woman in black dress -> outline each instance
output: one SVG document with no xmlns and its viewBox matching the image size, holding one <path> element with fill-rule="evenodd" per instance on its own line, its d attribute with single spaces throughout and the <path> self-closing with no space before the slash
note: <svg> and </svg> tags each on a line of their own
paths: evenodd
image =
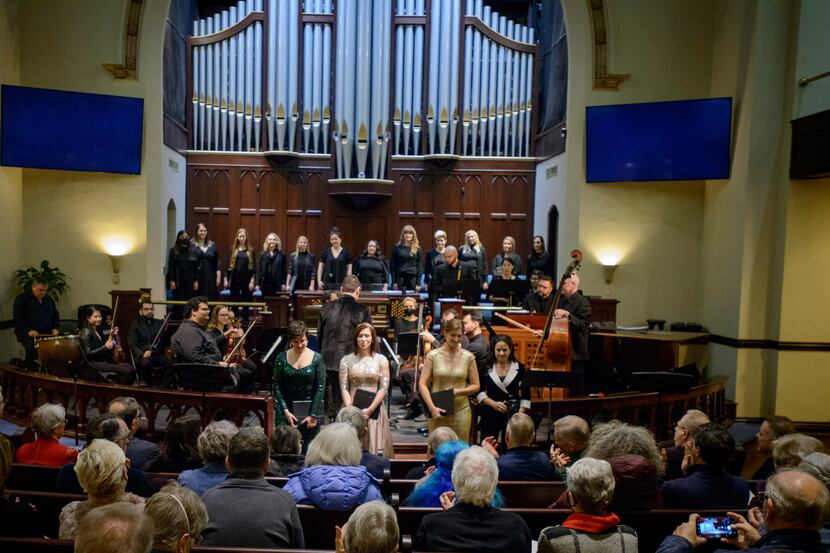
<svg viewBox="0 0 830 553">
<path fill-rule="evenodd" d="M 198 263 L 193 245 L 186 230 L 181 230 L 177 233 L 176 242 L 169 251 L 168 255 L 166 280 L 173 300 L 185 301 L 194 296 L 199 284 L 198 277 Z M 173 319 L 182 319 L 182 306 L 174 306 L 173 311 Z"/>
<path fill-rule="evenodd" d="M 426 256 L 425 275 L 424 282 L 428 288 L 434 274 L 435 268 L 439 265 L 444 263 L 443 255 L 447 245 L 447 233 L 440 229 L 435 232 L 433 237 L 434 243 L 434 248 L 428 251 Z"/>
<path fill-rule="evenodd" d="M 357 257 L 353 266 L 353 272 L 359 279 L 363 288 L 367 290 L 384 291 L 388 289 L 389 268 L 386 260 L 380 252 L 380 248 L 377 240 L 369 240 L 367 247 L 361 255 Z"/>
<path fill-rule="evenodd" d="M 393 250 L 391 257 L 391 270 L 393 289 L 398 290 L 411 290 L 420 291 L 420 281 L 422 273 L 422 250 L 419 245 L 417 234 L 413 226 L 405 225 L 402 229 L 399 240 Z"/>
<path fill-rule="evenodd" d="M 329 233 L 331 245 L 324 250 L 321 255 L 318 266 L 318 289 L 337 290 L 345 277 L 346 276 L 352 274 L 352 264 L 353 260 L 351 255 L 346 249 L 342 247 L 342 235 L 340 231 L 337 227 L 333 227 Z"/>
<path fill-rule="evenodd" d="M 121 384 L 131 384 L 135 382 L 136 369 L 125 363 L 116 363 L 112 361 L 113 350 L 117 347 L 118 327 L 114 327 L 106 341 L 98 329 L 102 321 L 101 311 L 92 306 L 88 306 L 83 314 L 86 325 L 80 332 L 79 341 L 82 352 L 87 363 L 94 369 L 103 375 L 108 374 L 116 375 L 117 381 Z"/>
<path fill-rule="evenodd" d="M 286 283 L 286 289 L 293 291 L 314 290 L 316 278 L 316 261 L 315 257 L 309 250 L 309 242 L 307 237 L 300 235 L 297 241 L 295 251 L 291 254 Z"/>
<path fill-rule="evenodd" d="M 215 301 L 218 297 L 218 290 L 221 284 L 221 272 L 219 266 L 219 256 L 216 244 L 208 238 L 208 231 L 206 227 L 203 223 L 198 223 L 193 241 L 194 251 L 198 264 L 198 288 L 195 295 L 199 295 L 207 297 L 211 301 Z"/>
<path fill-rule="evenodd" d="M 230 253 L 228 267 L 224 283 L 225 287 L 230 290 L 230 300 L 237 302 L 252 302 L 252 293 L 255 288 L 256 265 L 255 252 L 249 247 L 247 231 L 243 227 L 237 230 L 235 241 Z M 243 318 L 247 319 L 247 307 L 243 312 Z"/>
<path fill-rule="evenodd" d="M 508 335 L 497 335 L 493 340 L 490 366 L 481 383 L 481 390 L 477 396 L 478 403 L 479 423 L 481 439 L 491 436 L 503 442 L 506 425 L 510 417 L 517 412 L 527 413 L 531 407 L 530 390 L 525 381 L 526 372 L 525 367 L 516 361 L 514 343 Z"/>
<path fill-rule="evenodd" d="M 465 234 L 466 243 L 458 249 L 458 257 L 461 262 L 477 267 L 479 281 L 482 289 L 486 290 L 488 287 L 487 275 L 488 277 L 488 263 L 486 250 L 484 246 L 480 241 L 478 233 L 474 230 L 470 229 Z"/>
<path fill-rule="evenodd" d="M 287 276 L 287 269 L 285 256 L 281 250 L 281 241 L 279 236 L 275 233 L 269 233 L 266 237 L 260 257 L 259 264 L 257 269 L 256 290 L 261 291 L 263 296 L 273 296 L 279 291 L 285 290 L 285 283 Z"/>
<path fill-rule="evenodd" d="M 535 235 L 532 241 L 532 250 L 527 259 L 526 276 L 530 278 L 534 270 L 540 270 L 545 276 L 555 276 L 555 259 L 546 250 L 543 236 Z"/>
</svg>

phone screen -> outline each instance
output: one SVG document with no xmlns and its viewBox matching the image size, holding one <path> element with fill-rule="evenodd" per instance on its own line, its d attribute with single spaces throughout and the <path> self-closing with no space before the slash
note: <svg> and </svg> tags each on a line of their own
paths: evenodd
<svg viewBox="0 0 830 553">
<path fill-rule="evenodd" d="M 697 519 L 697 535 L 709 539 L 713 539 L 737 537 L 737 532 L 730 526 L 736 522 L 730 517 L 701 517 Z"/>
</svg>

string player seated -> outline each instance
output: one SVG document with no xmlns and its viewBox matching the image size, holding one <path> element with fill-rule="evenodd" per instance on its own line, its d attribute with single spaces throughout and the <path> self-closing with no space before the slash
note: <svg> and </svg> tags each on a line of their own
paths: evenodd
<svg viewBox="0 0 830 553">
<path fill-rule="evenodd" d="M 136 370 L 129 364 L 116 361 L 113 355 L 117 348 L 118 327 L 113 327 L 106 341 L 98 328 L 102 320 L 101 312 L 93 306 L 88 306 L 84 311 L 84 319 L 86 323 L 86 327 L 82 329 L 79 335 L 79 341 L 82 352 L 89 366 L 102 375 L 114 375 L 119 384 L 134 384 Z"/>
<path fill-rule="evenodd" d="M 172 359 L 165 355 L 165 345 L 170 342 L 166 340 L 162 330 L 165 325 L 164 321 L 154 318 L 154 305 L 150 300 L 149 296 L 143 296 L 138 300 L 139 316 L 131 323 L 128 335 L 128 340 L 132 355 L 139 377 L 139 384 L 154 385 L 153 370 L 165 369 L 165 375 L 160 385 L 168 382 L 168 372 L 172 364 Z"/>
</svg>

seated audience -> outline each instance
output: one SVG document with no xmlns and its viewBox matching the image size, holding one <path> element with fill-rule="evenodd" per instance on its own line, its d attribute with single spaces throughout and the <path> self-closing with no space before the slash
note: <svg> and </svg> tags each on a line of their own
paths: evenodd
<svg viewBox="0 0 830 553">
<path fill-rule="evenodd" d="M 379 480 L 383 480 L 383 474 L 384 470 L 391 467 L 391 460 L 382 456 L 373 454 L 367 449 L 367 435 L 368 429 L 367 420 L 361 409 L 354 406 L 343 407 L 337 414 L 335 422 L 341 422 L 349 424 L 354 428 L 361 443 L 362 451 L 360 465 L 366 467 L 372 476 Z"/>
<path fill-rule="evenodd" d="M 138 402 L 133 397 L 118 397 L 109 402 L 107 412 L 119 415 L 127 425 L 130 432 L 130 438 L 126 448 L 126 454 L 131 463 L 131 467 L 140 470 L 150 461 L 159 457 L 160 453 L 159 446 L 152 442 L 138 438 L 136 434 L 140 426 L 141 416 Z"/>
<path fill-rule="evenodd" d="M 688 467 L 684 466 L 687 476 L 668 481 L 663 484 L 661 491 L 663 503 L 666 508 L 687 508 L 692 509 L 715 508 L 730 508 L 741 509 L 746 508 L 750 498 L 749 486 L 745 481 L 728 473 L 725 468 L 735 449 L 735 441 L 727 429 L 716 423 L 707 423 L 698 427 L 685 447 Z"/>
<path fill-rule="evenodd" d="M 97 439 L 103 439 L 114 443 L 124 450 L 129 440 L 129 431 L 123 419 L 117 415 L 107 413 L 89 423 L 86 439 L 87 446 Z M 75 470 L 76 465 L 74 462 L 63 466 L 59 471 L 56 481 L 56 491 L 63 493 L 84 493 Z M 129 466 L 128 471 L 128 476 L 126 492 L 147 498 L 156 491 L 145 474 L 141 471 Z"/>
<path fill-rule="evenodd" d="M 79 454 L 75 470 L 82 488 L 88 496 L 88 500 L 71 502 L 62 508 L 60 515 L 59 539 L 74 539 L 77 535 L 79 522 L 89 511 L 97 507 L 123 501 L 137 505 L 143 512 L 144 498 L 126 492 L 127 474 L 127 460 L 123 449 L 114 443 L 103 439 L 96 439 Z"/>
<path fill-rule="evenodd" d="M 439 427 L 429 434 L 427 441 L 427 451 L 428 459 L 423 465 L 410 469 L 404 478 L 411 480 L 419 480 L 424 477 L 426 472 L 431 467 L 435 467 L 436 463 L 435 455 L 438 448 L 443 444 L 450 441 L 458 441 L 458 437 L 454 430 L 448 427 Z"/>
<path fill-rule="evenodd" d="M 767 530 L 763 536 L 744 516 L 731 512 L 727 514 L 738 521 L 731 526 L 739 533 L 737 538 L 723 540 L 728 544 L 750 552 L 776 552 L 823 553 L 827 551 L 821 543 L 819 530 L 830 512 L 830 496 L 826 487 L 813 476 L 797 469 L 783 469 L 778 471 L 768 480 L 763 507 L 763 522 Z M 658 553 L 692 553 L 695 547 L 704 544 L 707 540 L 696 535 L 697 514 L 691 514 L 688 521 L 678 526 L 674 533 L 663 541 L 658 549 Z M 724 553 L 730 549 L 717 549 L 715 553 Z"/>
<path fill-rule="evenodd" d="M 342 528 L 335 526 L 336 536 L 336 553 L 397 553 L 399 541 L 399 529 L 394 508 L 381 501 L 371 501 L 360 506 L 354 511 Z"/>
<path fill-rule="evenodd" d="M 200 434 L 197 441 L 198 455 L 204 461 L 201 468 L 183 471 L 178 478 L 178 483 L 199 495 L 222 482 L 227 478 L 228 472 L 225 462 L 228 452 L 229 445 L 232 438 L 239 430 L 232 421 L 223 420 L 211 422 Z"/>
<path fill-rule="evenodd" d="M 192 414 L 175 418 L 168 426 L 167 431 L 161 445 L 161 456 L 147 463 L 144 468 L 144 472 L 173 472 L 178 473 L 186 470 L 200 467 L 202 463 L 198 451 L 198 438 L 202 430 L 200 418 Z"/>
<path fill-rule="evenodd" d="M 570 467 L 567 485 L 568 502 L 574 512 L 561 525 L 548 527 L 541 531 L 537 551 L 541 553 L 592 551 L 638 551 L 637 533 L 631 528 L 620 524 L 619 517 L 608 510 L 614 493 L 615 483 L 611 467 L 607 461 L 588 458 L 582 458 Z"/>
<path fill-rule="evenodd" d="M 74 449 L 63 445 L 58 442 L 64 435 L 66 419 L 66 412 L 63 406 L 56 404 L 44 404 L 37 408 L 31 415 L 31 425 L 37 436 L 36 441 L 22 445 L 17 451 L 16 456 L 17 463 L 59 467 L 72 462 L 77 458 L 78 452 Z"/>
<path fill-rule="evenodd" d="M 812 453 L 805 457 L 797 468 L 816 477 L 826 488 L 830 489 L 830 455 L 823 453 Z M 830 552 L 830 512 L 825 520 L 820 531 L 822 545 Z"/>
<path fill-rule="evenodd" d="M 499 478 L 497 463 L 491 455 L 478 446 L 473 446 L 459 453 L 452 470 L 452 484 L 455 492 L 449 492 L 443 497 L 442 504 L 445 508 L 444 512 L 429 514 L 422 518 L 413 546 L 415 551 L 495 553 L 529 553 L 531 549 L 530 529 L 525 521 L 517 514 L 503 511 L 493 507 L 496 497 L 496 485 Z"/>
<path fill-rule="evenodd" d="M 150 553 L 152 549 L 154 528 L 153 523 L 143 512 L 139 506 L 126 502 L 116 502 L 103 506 L 93 508 L 81 519 L 78 529 L 74 549 L 74 553 Z"/>
<path fill-rule="evenodd" d="M 482 443 L 482 447 L 493 455 L 497 460 L 499 471 L 499 478 L 504 481 L 519 480 L 550 480 L 556 475 L 548 455 L 533 447 L 536 435 L 534 423 L 530 416 L 522 413 L 516 413 L 508 420 L 506 432 L 507 452 L 501 456 L 498 452 L 498 443 L 494 437 L 486 437 Z"/>
<path fill-rule="evenodd" d="M 441 507 L 440 497 L 445 493 L 453 491 L 452 471 L 456 457 L 460 452 L 469 448 L 468 443 L 461 441 L 453 441 L 442 444 L 435 453 L 435 469 L 427 476 L 417 482 L 413 490 L 403 503 L 408 506 L 423 507 Z"/>
<path fill-rule="evenodd" d="M 203 503 L 195 493 L 174 483 L 168 483 L 146 503 L 144 512 L 153 521 L 155 529 L 153 536 L 153 552 L 189 553 L 192 546 L 208 523 L 208 516 L 207 511 Z"/>
<path fill-rule="evenodd" d="M 772 456 L 774 464 L 776 470 L 788 467 L 797 467 L 802 460 L 810 454 L 824 451 L 824 447 L 822 442 L 814 437 L 798 433 L 783 436 L 775 440 L 772 446 Z"/>
<path fill-rule="evenodd" d="M 574 415 L 568 415 L 554 421 L 554 445 L 551 449 L 550 456 L 556 468 L 557 473 L 562 480 L 567 480 L 567 468 L 581 458 L 591 435 L 589 424 L 585 419 Z"/>
<path fill-rule="evenodd" d="M 666 469 L 664 480 L 669 480 L 684 476 L 682 465 L 685 453 L 685 447 L 699 426 L 710 422 L 709 417 L 702 411 L 695 409 L 690 409 L 679 419 L 675 426 L 673 439 L 674 443 L 673 447 L 663 449 L 662 453 L 664 454 Z"/>
<path fill-rule="evenodd" d="M 361 458 L 361 444 L 353 427 L 346 423 L 335 422 L 324 426 L 318 435 L 310 444 L 305 459 L 305 468 L 291 476 L 283 489 L 292 495 L 298 503 L 314 505 L 324 510 L 347 511 L 363 503 L 377 499 L 382 499 L 379 483 L 360 462 Z"/>
<path fill-rule="evenodd" d="M 43 533 L 37 513 L 34 507 L 28 504 L 9 500 L 4 493 L 6 480 L 13 466 L 14 454 L 14 448 L 10 441 L 0 434 L 0 536 L 42 537 Z"/>
<path fill-rule="evenodd" d="M 264 474 L 270 463 L 268 439 L 260 427 L 241 428 L 230 442 L 227 459 L 229 474 L 227 480 L 205 492 L 202 498 L 207 509 L 209 521 L 203 532 L 202 545 L 259 548 L 285 548 L 304 549 L 304 536 L 296 505 L 290 494 L 266 481 Z"/>
<path fill-rule="evenodd" d="M 776 439 L 786 435 L 796 433 L 796 429 L 790 418 L 783 416 L 774 415 L 766 418 L 762 423 L 756 436 L 758 444 L 758 452 L 767 457 L 766 461 L 761 467 L 756 470 L 751 479 L 754 480 L 765 480 L 771 476 L 775 469 L 774 462 L 772 455 L 772 444 Z"/>
<path fill-rule="evenodd" d="M 271 465 L 266 475 L 279 477 L 288 476 L 299 471 L 305 466 L 305 457 L 301 454 L 302 446 L 302 437 L 300 432 L 297 428 L 286 425 L 278 425 L 272 434 L 270 439 L 271 455 Z"/>
</svg>

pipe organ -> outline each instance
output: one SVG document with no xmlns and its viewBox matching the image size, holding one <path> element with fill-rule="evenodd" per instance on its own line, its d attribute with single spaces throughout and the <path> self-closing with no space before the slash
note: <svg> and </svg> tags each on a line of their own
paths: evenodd
<svg viewBox="0 0 830 553">
<path fill-rule="evenodd" d="M 335 179 L 385 180 L 391 159 L 426 157 L 532 157 L 535 39 L 534 30 L 504 17 L 479 0 L 242 0 L 218 14 L 195 21 L 189 41 L 189 87 L 191 94 L 188 117 L 191 151 L 236 153 L 261 152 L 295 157 L 302 154 L 330 157 Z"/>
</svg>

